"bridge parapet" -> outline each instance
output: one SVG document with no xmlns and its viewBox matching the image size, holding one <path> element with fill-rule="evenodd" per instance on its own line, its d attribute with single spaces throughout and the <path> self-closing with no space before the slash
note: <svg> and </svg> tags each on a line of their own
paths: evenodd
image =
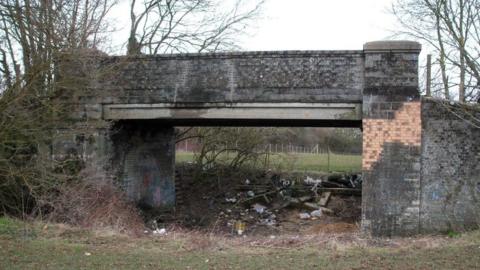
<svg viewBox="0 0 480 270">
<path fill-rule="evenodd" d="M 168 56 L 110 57 L 102 60 L 101 65 L 110 70 L 116 70 L 111 75 L 99 80 L 95 88 L 109 93 L 113 100 L 106 100 L 101 103 L 128 104 L 184 103 L 291 103 L 295 102 L 308 103 L 361 103 L 363 84 L 363 59 L 361 51 L 280 51 L 278 52 L 258 52 L 174 55 Z"/>
</svg>

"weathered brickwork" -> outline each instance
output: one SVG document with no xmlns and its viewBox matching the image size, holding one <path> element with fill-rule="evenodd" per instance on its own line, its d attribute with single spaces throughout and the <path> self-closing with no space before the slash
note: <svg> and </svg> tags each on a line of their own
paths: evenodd
<svg viewBox="0 0 480 270">
<path fill-rule="evenodd" d="M 382 153 L 384 144 L 387 143 L 399 143 L 403 145 L 418 147 L 421 145 L 421 131 L 420 102 L 408 102 L 404 103 L 379 103 L 371 106 L 377 106 L 388 114 L 392 114 L 392 118 L 382 119 L 363 119 L 363 147 L 362 166 L 363 170 L 370 170 L 374 164 L 378 162 Z M 393 110 L 398 107 L 400 109 Z"/>
<path fill-rule="evenodd" d="M 119 180 L 130 198 L 143 206 L 160 209 L 174 206 L 174 132 L 175 119 L 143 120 L 133 117 L 107 118 L 105 109 L 119 104 L 119 110 L 144 110 L 141 115 L 151 113 L 152 104 L 162 104 L 191 111 L 185 115 L 205 114 L 204 104 L 227 108 L 237 103 L 255 103 L 254 108 L 281 104 L 284 114 L 297 103 L 309 114 L 309 105 L 327 104 L 334 108 L 354 105 L 357 118 L 341 114 L 339 118 L 326 118 L 326 114 L 315 114 L 315 122 L 327 126 L 343 121 L 341 126 L 358 127 L 362 117 L 363 133 L 363 165 L 362 228 L 368 233 L 384 236 L 403 235 L 450 230 L 475 228 L 479 223 L 480 164 L 479 123 L 473 125 L 460 119 L 480 115 L 477 111 L 467 114 L 447 104 L 420 99 L 418 88 L 418 55 L 421 47 L 417 42 L 368 42 L 362 51 L 261 52 L 125 57 L 111 57 L 100 55 L 78 59 L 63 59 L 58 75 L 60 88 L 65 89 L 56 100 L 66 106 L 69 118 L 58 126 L 58 139 L 52 146 L 54 158 L 63 159 L 78 157 L 88 166 L 101 167 L 107 176 L 112 176 Z M 227 124 L 230 119 L 212 117 L 210 124 Z M 308 123 L 292 117 L 287 119 L 291 125 Z M 192 118 L 190 123 L 195 124 L 196 118 Z"/>
<path fill-rule="evenodd" d="M 291 102 L 312 103 L 350 103 L 361 104 L 363 77 L 363 58 L 362 51 L 293 51 L 289 52 L 253 52 L 122 57 L 112 57 L 96 53 L 78 58 L 67 56 L 60 60 L 59 85 L 63 90 L 57 100 L 67 108 L 68 120 L 59 126 L 58 132 L 65 135 L 58 137 L 52 148 L 53 159 L 77 157 L 94 167 L 103 167 L 107 177 L 114 177 L 120 180 L 130 198 L 140 204 L 158 207 L 171 205 L 174 193 L 154 191 L 160 186 L 169 191 L 174 182 L 173 170 L 174 156 L 171 152 L 173 137 L 162 131 L 150 136 L 170 143 L 165 144 L 153 142 L 146 137 L 141 140 L 148 132 L 137 125 L 138 131 L 132 130 L 132 124 L 125 122 L 115 124 L 104 119 L 104 106 L 110 104 L 151 104 L 155 103 L 192 104 L 193 109 L 200 103 L 226 103 L 249 102 L 287 103 Z M 171 124 L 155 123 L 167 131 L 172 129 Z M 117 132 L 127 134 L 127 130 L 132 137 L 117 136 Z M 148 147 L 155 148 L 155 153 L 148 152 Z M 351 121 L 355 126 L 359 124 Z"/>
<path fill-rule="evenodd" d="M 422 178 L 421 215 L 421 232 L 428 233 L 442 231 L 460 231 L 478 228 L 480 223 L 480 106 L 462 106 L 458 104 L 452 105 L 444 101 L 432 99 L 424 99 L 422 103 Z"/>
<path fill-rule="evenodd" d="M 56 85 L 59 90 L 54 101 L 59 104 L 60 112 L 65 115 L 64 122 L 58 123 L 56 133 L 55 140 L 51 147 L 51 153 L 52 159 L 61 161 L 69 159 L 78 158 L 84 163 L 82 166 L 93 167 L 97 173 L 106 171 L 101 169 L 107 168 L 110 159 L 113 147 L 112 143 L 109 137 L 111 130 L 111 123 L 102 119 L 102 107 L 99 100 L 100 93 L 91 87 L 97 82 L 98 71 L 98 64 L 95 57 L 106 57 L 102 54 L 96 56 L 96 52 L 94 57 L 90 53 L 86 56 L 75 57 L 68 55 L 63 55 L 59 62 L 59 67 L 57 77 Z M 107 173 L 103 176 L 108 177 Z"/>
<path fill-rule="evenodd" d="M 122 179 L 121 184 L 128 197 L 139 204 L 142 208 L 156 208 L 156 210 L 168 209 L 174 207 L 175 203 L 175 183 L 172 178 L 174 174 L 175 150 L 175 139 L 174 128 L 157 125 L 153 122 L 147 123 L 140 121 L 121 121 L 114 126 L 115 133 L 110 136 L 115 146 L 112 161 L 113 166 L 121 169 L 116 171 L 118 179 Z"/>
<path fill-rule="evenodd" d="M 100 76 L 95 87 L 102 90 L 105 96 L 99 101 L 104 104 L 113 103 L 131 104 L 142 103 L 185 103 L 224 102 L 228 103 L 245 102 L 325 102 L 333 103 L 361 102 L 363 79 L 363 59 L 361 51 L 291 51 L 289 52 L 259 52 L 175 55 L 167 56 L 111 57 L 97 59 L 104 72 L 104 76 Z"/>
<path fill-rule="evenodd" d="M 421 135 L 420 100 L 418 86 L 418 54 L 421 48 L 417 46 L 395 50 L 376 46 L 380 44 L 365 44 L 365 82 L 363 96 L 363 167 L 364 182 L 362 193 L 362 227 L 364 231 L 377 235 L 387 236 L 398 235 L 410 235 L 418 233 L 419 229 L 420 167 L 421 157 L 420 153 Z"/>
</svg>

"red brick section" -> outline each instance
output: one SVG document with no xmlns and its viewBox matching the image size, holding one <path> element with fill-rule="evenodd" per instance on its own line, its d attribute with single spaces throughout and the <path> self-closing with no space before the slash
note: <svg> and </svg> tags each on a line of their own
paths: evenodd
<svg viewBox="0 0 480 270">
<path fill-rule="evenodd" d="M 420 100 L 416 102 L 404 102 L 399 110 L 395 111 L 393 119 L 363 119 L 363 152 L 362 167 L 364 171 L 370 170 L 375 163 L 380 159 L 382 153 L 383 145 L 386 143 L 392 143 L 396 142 L 411 146 L 420 146 L 421 142 L 421 105 Z"/>
</svg>

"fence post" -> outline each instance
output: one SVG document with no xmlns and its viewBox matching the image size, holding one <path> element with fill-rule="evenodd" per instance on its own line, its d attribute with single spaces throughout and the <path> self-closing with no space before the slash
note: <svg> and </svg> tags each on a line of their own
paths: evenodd
<svg viewBox="0 0 480 270">
<path fill-rule="evenodd" d="M 328 145 L 327 148 L 327 171 L 330 172 L 330 149 Z"/>
<path fill-rule="evenodd" d="M 427 57 L 427 72 L 426 77 L 427 75 L 426 82 L 426 96 L 429 97 L 431 96 L 431 54 L 428 54 Z"/>
</svg>

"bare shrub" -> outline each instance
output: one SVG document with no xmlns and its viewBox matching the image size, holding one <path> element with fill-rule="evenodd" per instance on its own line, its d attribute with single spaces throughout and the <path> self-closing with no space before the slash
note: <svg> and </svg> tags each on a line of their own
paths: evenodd
<svg viewBox="0 0 480 270">
<path fill-rule="evenodd" d="M 142 231 L 144 227 L 143 221 L 136 207 L 126 199 L 126 195 L 120 190 L 110 178 L 99 175 L 95 172 L 83 171 L 79 180 L 72 183 L 63 185 L 59 191 L 59 195 L 53 203 L 53 210 L 49 215 L 50 220 L 56 222 L 60 222 L 82 227 L 98 229 L 107 228 L 120 232 L 132 233 L 136 234 Z"/>
<path fill-rule="evenodd" d="M 236 170 L 240 168 L 258 168 L 267 166 L 269 154 L 265 146 L 269 137 L 276 131 L 271 128 L 255 128 L 233 127 L 198 127 L 188 129 L 180 134 L 177 134 L 177 143 L 185 140 L 194 138 L 197 139 L 200 145 L 200 149 L 195 152 L 195 163 L 200 170 L 216 169 L 220 164 L 220 167 L 226 167 L 230 170 Z"/>
</svg>

